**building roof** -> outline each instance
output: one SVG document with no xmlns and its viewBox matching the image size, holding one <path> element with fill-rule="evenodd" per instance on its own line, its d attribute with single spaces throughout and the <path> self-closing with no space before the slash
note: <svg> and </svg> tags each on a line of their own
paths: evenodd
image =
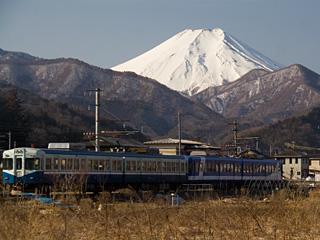
<svg viewBox="0 0 320 240">
<path fill-rule="evenodd" d="M 307 156 L 303 154 L 295 151 L 291 149 L 290 149 L 286 151 L 278 154 L 273 157 L 305 157 Z"/>
<path fill-rule="evenodd" d="M 183 148 L 186 149 L 198 149 L 217 150 L 221 150 L 221 148 L 208 145 L 201 142 L 189 140 L 186 140 L 182 139 L 181 141 L 181 145 L 183 145 Z M 171 147 L 175 147 L 178 146 L 179 142 L 179 139 L 165 138 L 167 139 L 163 139 L 152 141 L 144 142 L 144 145 L 154 145 L 154 147 L 156 147 L 160 145 L 167 145 Z"/>
<path fill-rule="evenodd" d="M 179 139 L 165 138 L 167 139 L 161 139 L 152 141 L 144 142 L 145 145 L 152 145 L 167 144 L 171 145 L 175 144 L 179 144 Z M 181 143 L 181 144 L 188 145 L 205 145 L 204 143 L 195 141 L 187 140 L 183 140 L 182 138 Z"/>
<path fill-rule="evenodd" d="M 100 136 L 100 138 L 104 141 L 106 145 L 112 146 L 131 147 L 145 147 L 142 143 L 134 139 L 130 138 L 125 138 L 123 137 L 119 138 L 103 136 Z"/>
<path fill-rule="evenodd" d="M 312 160 L 320 160 L 320 154 L 308 154 L 309 159 Z"/>
</svg>

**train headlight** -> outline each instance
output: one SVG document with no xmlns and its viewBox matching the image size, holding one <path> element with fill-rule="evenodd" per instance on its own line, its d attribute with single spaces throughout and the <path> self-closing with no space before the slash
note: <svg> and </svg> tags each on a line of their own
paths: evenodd
<svg viewBox="0 0 320 240">
<path fill-rule="evenodd" d="M 34 177 L 30 177 L 30 180 L 34 180 Z"/>
<path fill-rule="evenodd" d="M 5 180 L 9 180 L 9 177 L 5 177 Z"/>
</svg>

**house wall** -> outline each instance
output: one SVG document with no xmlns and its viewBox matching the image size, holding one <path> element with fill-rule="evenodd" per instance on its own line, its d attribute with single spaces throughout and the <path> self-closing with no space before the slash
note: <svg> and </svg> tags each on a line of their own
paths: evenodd
<svg viewBox="0 0 320 240">
<path fill-rule="evenodd" d="M 163 155 L 177 155 L 177 153 L 176 149 L 170 149 L 166 148 L 168 149 L 159 149 L 159 153 Z"/>
<path fill-rule="evenodd" d="M 312 159 L 310 160 L 311 164 L 309 168 L 311 169 L 309 170 L 316 170 L 320 171 L 320 159 Z"/>
<path fill-rule="evenodd" d="M 280 157 L 276 159 L 278 160 L 282 160 L 283 164 L 283 176 L 288 179 L 299 180 L 304 179 L 308 176 L 309 168 L 309 160 L 308 158 L 298 157 Z"/>
</svg>

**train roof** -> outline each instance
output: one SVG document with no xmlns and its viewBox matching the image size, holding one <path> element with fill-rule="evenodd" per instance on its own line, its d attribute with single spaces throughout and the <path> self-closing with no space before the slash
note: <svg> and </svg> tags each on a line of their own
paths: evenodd
<svg viewBox="0 0 320 240">
<path fill-rule="evenodd" d="M 128 152 L 120 153 L 100 152 L 80 151 L 67 151 L 63 150 L 43 149 L 38 149 L 41 151 L 45 153 L 46 154 L 51 154 L 70 155 L 79 155 L 84 156 L 82 155 L 91 156 L 121 156 L 119 157 L 126 156 L 134 157 L 145 158 L 149 157 L 154 158 L 168 158 L 183 159 L 186 157 L 185 156 L 165 155 L 150 155 L 131 153 L 126 153 Z"/>
</svg>

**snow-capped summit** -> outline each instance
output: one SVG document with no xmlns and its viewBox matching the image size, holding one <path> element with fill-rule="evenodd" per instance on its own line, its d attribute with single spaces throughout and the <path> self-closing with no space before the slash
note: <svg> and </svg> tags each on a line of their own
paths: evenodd
<svg viewBox="0 0 320 240">
<path fill-rule="evenodd" d="M 234 37 L 219 28 L 214 29 L 199 29 L 195 30 L 189 29 L 182 31 L 156 47 L 141 55 L 133 59 L 112 68 L 112 70 L 121 71 L 131 71 L 136 73 L 156 80 L 172 89 L 183 92 L 190 95 L 193 95 L 209 87 L 222 85 L 234 81 L 256 67 L 272 71 L 283 67 L 282 65 L 272 60 L 238 40 Z"/>
</svg>

